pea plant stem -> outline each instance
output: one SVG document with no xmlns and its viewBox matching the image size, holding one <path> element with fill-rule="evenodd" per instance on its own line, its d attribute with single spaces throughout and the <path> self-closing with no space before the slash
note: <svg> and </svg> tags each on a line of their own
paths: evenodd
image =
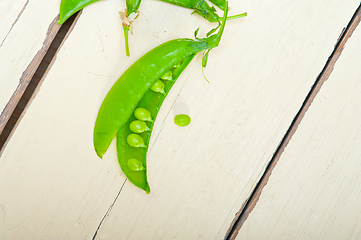
<svg viewBox="0 0 361 240">
<path fill-rule="evenodd" d="M 244 13 L 235 15 L 227 17 L 227 20 L 232 20 L 240 18 L 245 17 L 247 16 L 247 12 Z"/>
<path fill-rule="evenodd" d="M 128 39 L 129 27 L 123 25 L 124 32 L 125 48 L 126 52 L 126 56 L 128 56 L 129 58 L 130 54 L 129 45 Z"/>
</svg>

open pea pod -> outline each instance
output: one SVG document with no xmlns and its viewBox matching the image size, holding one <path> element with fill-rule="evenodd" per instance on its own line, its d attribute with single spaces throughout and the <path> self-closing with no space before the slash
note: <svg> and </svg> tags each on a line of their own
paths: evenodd
<svg viewBox="0 0 361 240">
<path fill-rule="evenodd" d="M 75 13 L 79 11 L 85 7 L 95 2 L 100 1 L 98 0 L 61 0 L 60 9 L 59 19 L 57 22 L 58 24 L 62 24 L 70 17 Z"/>
<path fill-rule="evenodd" d="M 220 41 L 225 26 L 228 10 L 228 1 L 225 4 L 225 13 L 220 27 L 217 33 L 204 38 L 188 39 L 177 39 L 166 42 L 149 51 L 130 66 L 115 83 L 107 94 L 100 107 L 94 128 L 93 142 L 96 153 L 101 159 L 112 141 L 117 134 L 117 150 L 119 163 L 124 173 L 131 182 L 148 193 L 150 191 L 146 176 L 146 157 L 147 147 L 155 118 L 164 99 L 177 78 L 197 53 L 217 47 Z M 145 122 L 146 126 L 137 122 L 137 124 L 132 123 L 137 120 Z M 139 125 L 137 128 L 132 125 Z M 137 129 L 144 130 L 139 132 Z M 208 57 L 207 53 L 204 58 Z"/>
<path fill-rule="evenodd" d="M 161 84 L 154 84 L 157 86 L 147 91 L 139 102 L 132 115 L 122 127 L 118 130 L 117 137 L 117 154 L 119 163 L 123 172 L 131 183 L 148 193 L 151 191 L 147 179 L 147 170 L 146 157 L 150 139 L 156 117 L 163 102 L 176 80 L 191 61 L 195 55 L 191 55 L 182 61 L 182 63 L 168 71 L 163 77 L 156 82 L 161 81 Z"/>
</svg>

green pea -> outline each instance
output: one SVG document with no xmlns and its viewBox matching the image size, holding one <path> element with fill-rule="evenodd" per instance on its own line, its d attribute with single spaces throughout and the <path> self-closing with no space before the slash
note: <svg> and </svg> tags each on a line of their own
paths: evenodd
<svg viewBox="0 0 361 240">
<path fill-rule="evenodd" d="M 147 125 L 144 121 L 136 120 L 135 120 L 131 122 L 129 128 L 130 126 L 130 130 L 135 133 L 141 133 L 145 131 L 149 131 L 150 130 Z"/>
<path fill-rule="evenodd" d="M 175 124 L 177 124 L 179 126 L 186 126 L 190 124 L 191 120 L 191 119 L 188 115 L 184 114 L 180 114 L 180 115 L 175 116 L 174 120 Z"/>
<path fill-rule="evenodd" d="M 172 71 L 168 71 L 168 72 L 164 74 L 161 78 L 163 80 L 167 80 L 171 81 L 173 79 L 172 76 L 173 75 Z"/>
<path fill-rule="evenodd" d="M 127 164 L 128 168 L 133 171 L 138 171 L 145 170 L 145 168 L 142 164 L 142 162 L 134 158 L 130 158 L 129 160 L 128 158 Z"/>
<path fill-rule="evenodd" d="M 144 141 L 142 137 L 137 134 L 129 134 L 127 138 L 127 140 L 128 144 L 132 147 L 139 148 L 137 147 L 142 147 L 146 148 L 146 144 L 145 146 Z"/>
<path fill-rule="evenodd" d="M 164 89 L 164 84 L 161 80 L 157 80 L 154 84 L 150 89 L 154 91 L 154 92 L 158 92 L 164 94 L 165 94 Z"/>
<path fill-rule="evenodd" d="M 151 117 L 150 111 L 144 108 L 136 108 L 134 112 L 134 116 L 139 120 L 144 121 L 148 121 L 153 122 L 152 118 Z"/>
</svg>

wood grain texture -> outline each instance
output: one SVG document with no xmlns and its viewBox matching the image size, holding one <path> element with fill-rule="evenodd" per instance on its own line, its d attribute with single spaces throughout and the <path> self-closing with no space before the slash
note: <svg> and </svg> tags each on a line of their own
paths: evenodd
<svg viewBox="0 0 361 240">
<path fill-rule="evenodd" d="M 0 57 L 1 61 L 0 68 L 0 135 L 3 130 L 12 113 L 24 92 L 60 27 L 56 22 L 59 9 L 59 1 L 10 1 L 6 0 L 0 2 Z"/>
<path fill-rule="evenodd" d="M 329 78 L 323 85 L 280 158 L 260 196 L 260 198 L 239 232 L 237 239 L 361 239 L 361 227 L 360 222 L 361 210 L 359 202 L 361 197 L 361 190 L 360 137 L 361 125 L 359 120 L 361 116 L 360 80 L 361 72 L 359 66 L 361 59 L 361 28 L 359 25 L 346 44 Z"/>
<path fill-rule="evenodd" d="M 227 234 L 227 239 L 236 239 L 239 230 L 255 207 L 262 193 L 264 187 L 266 186 L 274 168 L 276 167 L 278 162 L 289 142 L 292 138 L 307 111 L 312 104 L 314 99 L 317 95 L 325 81 L 327 81 L 334 68 L 335 64 L 342 52 L 346 43 L 360 22 L 361 18 L 361 5 L 360 5 L 351 19 L 348 25 L 344 29 L 339 39 L 335 45 L 335 48 L 324 67 L 304 101 L 301 107 L 283 138 L 260 180 L 257 184 L 250 197 L 244 204 L 238 213 L 234 221 Z"/>
<path fill-rule="evenodd" d="M 13 95 L 3 112 L 3 116 L 6 116 L 7 122 L 0 135 L 0 157 L 7 143 L 10 139 L 13 133 L 16 129 L 24 114 L 27 107 L 31 102 L 39 88 L 44 78 L 51 67 L 57 52 L 67 37 L 71 32 L 78 18 L 81 14 L 81 12 L 75 14 L 66 21 L 61 27 L 52 41 L 47 51 L 36 70 L 35 73 L 30 73 L 30 71 L 34 71 L 34 64 L 38 64 L 39 59 L 35 60 L 28 66 L 29 71 L 24 71 L 29 75 L 34 74 L 31 78 L 30 82 L 22 83 L 20 88 L 22 91 L 18 89 Z M 16 105 L 15 109 L 12 109 L 16 101 L 18 101 Z M 21 97 L 19 92 L 23 92 Z M 10 113 L 11 109 L 14 112 Z"/>
<path fill-rule="evenodd" d="M 205 73 L 210 83 L 205 82 L 200 68 L 201 56 L 197 56 L 176 83 L 163 105 L 156 122 L 149 149 L 148 160 L 148 177 L 152 191 L 149 196 L 126 181 L 117 163 L 114 142 L 102 160 L 96 156 L 92 146 L 92 133 L 97 111 L 108 90 L 125 69 L 148 50 L 167 40 L 179 37 L 192 37 L 195 29 L 200 26 L 200 35 L 204 34 L 213 26 L 189 11 L 157 1 L 143 1 L 139 18 L 134 23 L 134 34 L 130 38 L 131 58 L 125 58 L 123 34 L 118 12 L 124 9 L 124 1 L 109 0 L 95 3 L 84 10 L 72 32 L 59 52 L 39 91 L 0 158 L 0 188 L 5 194 L 0 195 L 1 217 L 0 234 L 18 239 L 39 238 L 96 239 L 222 239 L 238 211 L 259 179 L 297 111 L 333 49 L 335 42 L 357 6 L 359 2 L 335 0 L 325 6 L 323 1 L 306 0 L 295 2 L 279 0 L 268 3 L 259 0 L 246 2 L 230 1 L 231 14 L 248 11 L 248 18 L 228 22 L 220 46 L 211 51 Z M 192 124 L 185 128 L 177 127 L 173 122 L 174 115 L 184 112 L 192 117 Z"/>
</svg>

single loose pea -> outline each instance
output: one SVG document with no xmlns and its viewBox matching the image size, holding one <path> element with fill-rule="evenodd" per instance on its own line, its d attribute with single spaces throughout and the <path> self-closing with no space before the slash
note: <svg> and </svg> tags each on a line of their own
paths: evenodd
<svg viewBox="0 0 361 240">
<path fill-rule="evenodd" d="M 134 112 L 134 116 L 139 120 L 144 121 L 148 121 L 153 122 L 152 118 L 151 117 L 150 111 L 144 108 L 136 108 Z"/>
<path fill-rule="evenodd" d="M 129 134 L 127 138 L 127 140 L 128 144 L 132 147 L 142 147 L 146 148 L 146 144 L 145 146 L 144 141 L 142 137 L 136 134 Z"/>
<path fill-rule="evenodd" d="M 161 78 L 163 80 L 167 80 L 171 81 L 173 79 L 172 76 L 173 75 L 172 71 L 168 71 L 168 72 L 164 74 Z"/>
<path fill-rule="evenodd" d="M 136 120 L 135 120 L 131 122 L 129 128 L 130 126 L 130 130 L 135 133 L 141 133 L 145 131 L 149 131 L 150 130 L 147 125 L 144 121 Z"/>
<path fill-rule="evenodd" d="M 133 171 L 138 171 L 145 170 L 145 167 L 143 167 L 142 162 L 134 158 L 130 158 L 129 160 L 128 158 L 127 164 L 128 168 Z"/>
<path fill-rule="evenodd" d="M 184 114 L 180 114 L 180 115 L 175 116 L 174 120 L 175 124 L 179 125 L 180 126 L 186 126 L 190 124 L 191 120 L 191 119 L 188 115 Z"/>
<path fill-rule="evenodd" d="M 164 89 L 164 84 L 161 80 L 157 80 L 154 84 L 150 89 L 154 91 L 154 92 L 158 92 L 164 94 L 165 94 Z"/>
</svg>

